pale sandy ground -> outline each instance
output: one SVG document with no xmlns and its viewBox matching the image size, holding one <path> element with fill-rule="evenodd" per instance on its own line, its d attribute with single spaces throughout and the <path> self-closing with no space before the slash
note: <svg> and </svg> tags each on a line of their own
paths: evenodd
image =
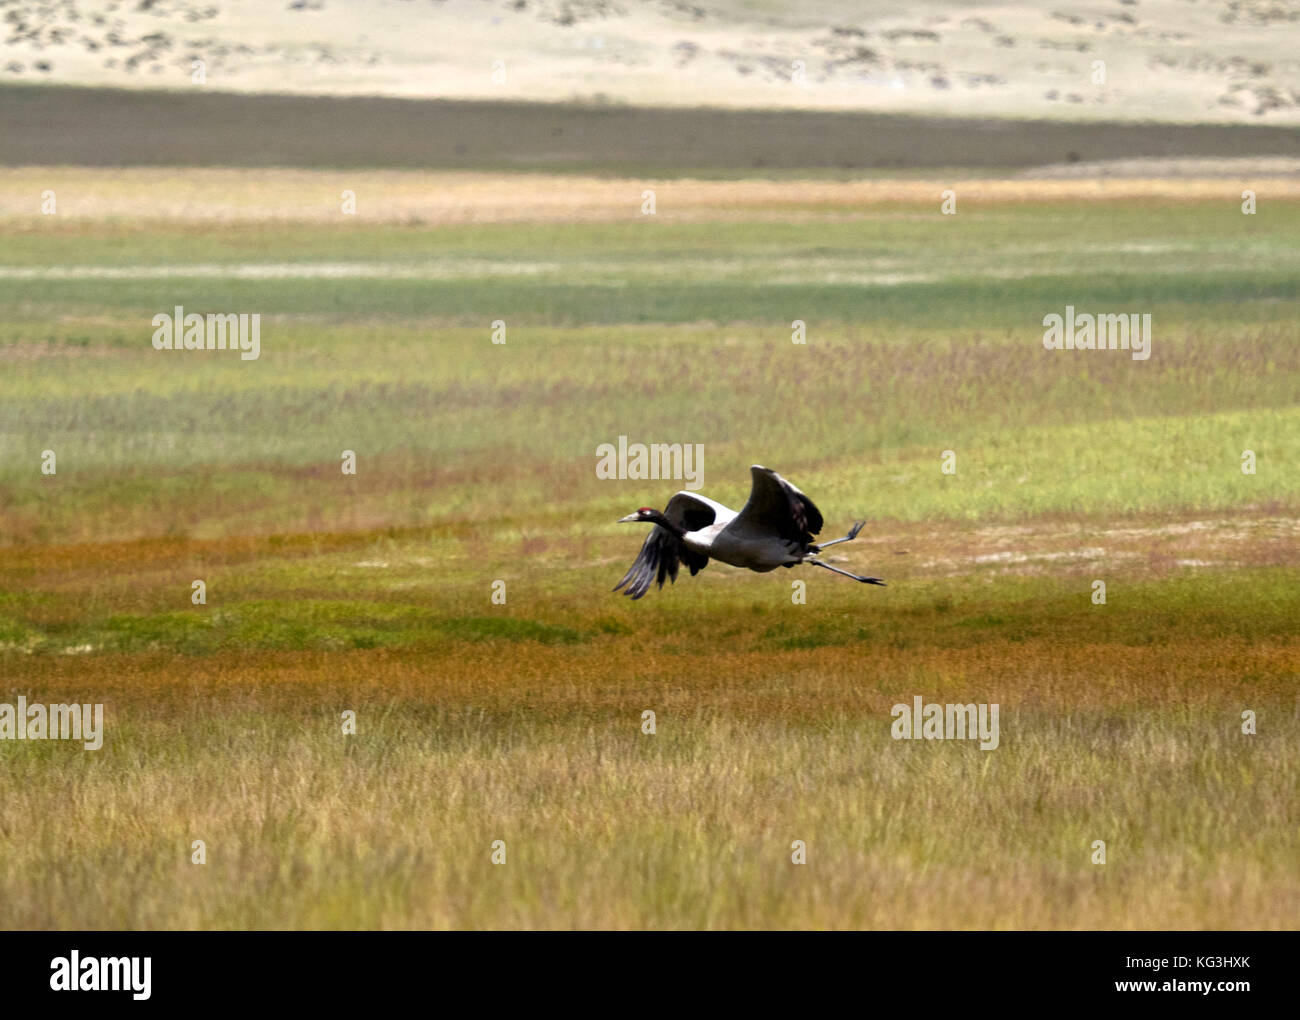
<svg viewBox="0 0 1300 1020">
<path fill-rule="evenodd" d="M 861 2 L 846 0 L 154 0 L 0 0 L 0 81 L 275 92 L 634 103 L 643 105 L 847 109 L 957 116 L 1300 124 L 1300 6 L 1289 0 L 1052 0 L 985 4 L 940 0 Z M 205 84 L 192 83 L 195 60 L 203 60 Z"/>
<path fill-rule="evenodd" d="M 932 542 L 918 565 L 927 572 L 951 576 L 979 568 L 1000 574 L 1036 574 L 1065 565 L 1082 568 L 1104 564 L 1144 562 L 1152 566 L 1193 570 L 1214 567 L 1300 562 L 1300 520 L 1290 517 L 1243 513 L 1230 518 L 1193 519 L 1155 526 L 1133 526 L 1098 530 L 1084 526 L 1045 522 L 1016 526 L 997 526 L 978 529 L 964 542 L 950 540 L 935 554 Z M 909 546 L 908 535 L 876 536 L 873 540 L 878 547 L 899 549 Z"/>
<path fill-rule="evenodd" d="M 42 194 L 53 191 L 59 221 L 145 220 L 183 222 L 379 222 L 445 224 L 508 222 L 594 222 L 640 219 L 644 190 L 655 190 L 656 218 L 675 221 L 746 220 L 794 221 L 874 215 L 883 203 L 914 203 L 939 209 L 944 189 L 954 189 L 960 203 L 1083 200 L 1104 201 L 1131 198 L 1220 199 L 1235 207 L 1248 187 L 1260 201 L 1300 199 L 1300 161 L 1234 161 L 1217 176 L 1110 177 L 1094 171 L 1091 176 L 1046 177 L 1033 170 L 1015 179 L 798 181 L 599 178 L 537 174 L 489 174 L 454 172 L 203 168 L 180 171 L 152 168 L 0 167 L 0 220 L 9 229 L 40 229 L 49 218 L 41 214 Z M 341 212 L 344 190 L 356 193 L 356 214 Z M 1202 174 L 1215 167 L 1211 161 L 1194 161 Z"/>
</svg>

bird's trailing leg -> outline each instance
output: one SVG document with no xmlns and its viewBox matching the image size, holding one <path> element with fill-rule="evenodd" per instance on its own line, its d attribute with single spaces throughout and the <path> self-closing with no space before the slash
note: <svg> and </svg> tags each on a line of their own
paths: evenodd
<svg viewBox="0 0 1300 1020">
<path fill-rule="evenodd" d="M 860 576 L 825 563 L 810 556 L 806 556 L 803 560 L 803 562 L 818 566 L 850 578 L 860 582 L 885 586 L 887 585 L 881 578 Z"/>
<path fill-rule="evenodd" d="M 815 551 L 819 552 L 828 547 L 855 539 L 865 523 L 865 521 L 857 521 L 845 537 L 822 543 L 818 543 L 813 547 Z"/>
</svg>

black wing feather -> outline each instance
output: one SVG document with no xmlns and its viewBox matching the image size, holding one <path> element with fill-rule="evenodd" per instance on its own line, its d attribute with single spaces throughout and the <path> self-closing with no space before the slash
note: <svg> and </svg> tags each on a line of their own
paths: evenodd
<svg viewBox="0 0 1300 1020">
<path fill-rule="evenodd" d="M 799 539 L 810 542 L 813 536 L 820 532 L 824 524 L 823 518 L 820 511 L 810 499 L 783 479 L 781 483 L 790 502 L 792 516 L 796 525 L 802 533 Z"/>
<path fill-rule="evenodd" d="M 613 590 L 617 591 L 626 586 L 624 594 L 636 600 L 644 596 L 657 579 L 658 587 L 662 588 L 665 580 L 676 581 L 680 563 L 685 563 L 693 576 L 707 565 L 708 558 L 685 547 L 683 543 L 667 530 L 656 525 L 644 542 L 637 557 L 627 572 Z"/>
<path fill-rule="evenodd" d="M 760 465 L 753 465 L 751 469 L 753 484 L 749 501 L 741 512 L 741 517 L 749 517 L 776 531 L 783 539 L 809 544 L 824 525 L 822 514 L 811 499 L 777 473 Z"/>
<path fill-rule="evenodd" d="M 655 581 L 661 589 L 666 579 L 675 583 L 680 564 L 686 564 L 692 577 L 707 566 L 709 560 L 707 556 L 689 549 L 676 535 L 659 525 L 655 525 L 630 568 L 613 590 L 617 591 L 626 586 L 623 593 L 635 600 L 644 596 Z M 688 493 L 680 492 L 670 500 L 663 514 L 674 524 L 686 531 L 698 531 L 714 523 L 717 515 L 713 507 Z"/>
</svg>

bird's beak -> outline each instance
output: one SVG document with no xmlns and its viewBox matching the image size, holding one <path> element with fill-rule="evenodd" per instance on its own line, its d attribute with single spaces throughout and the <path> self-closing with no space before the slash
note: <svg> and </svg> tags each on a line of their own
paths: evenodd
<svg viewBox="0 0 1300 1020">
<path fill-rule="evenodd" d="M 617 523 L 623 523 L 636 522 L 640 519 L 637 513 L 632 513 L 618 520 Z"/>
</svg>

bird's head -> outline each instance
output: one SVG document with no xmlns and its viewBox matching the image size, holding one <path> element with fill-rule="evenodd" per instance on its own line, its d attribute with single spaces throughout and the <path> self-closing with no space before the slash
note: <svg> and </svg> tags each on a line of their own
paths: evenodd
<svg viewBox="0 0 1300 1020">
<path fill-rule="evenodd" d="M 659 511 L 646 507 L 642 507 L 635 512 L 619 519 L 618 523 L 624 523 L 643 522 L 656 523 L 662 516 Z"/>
</svg>

